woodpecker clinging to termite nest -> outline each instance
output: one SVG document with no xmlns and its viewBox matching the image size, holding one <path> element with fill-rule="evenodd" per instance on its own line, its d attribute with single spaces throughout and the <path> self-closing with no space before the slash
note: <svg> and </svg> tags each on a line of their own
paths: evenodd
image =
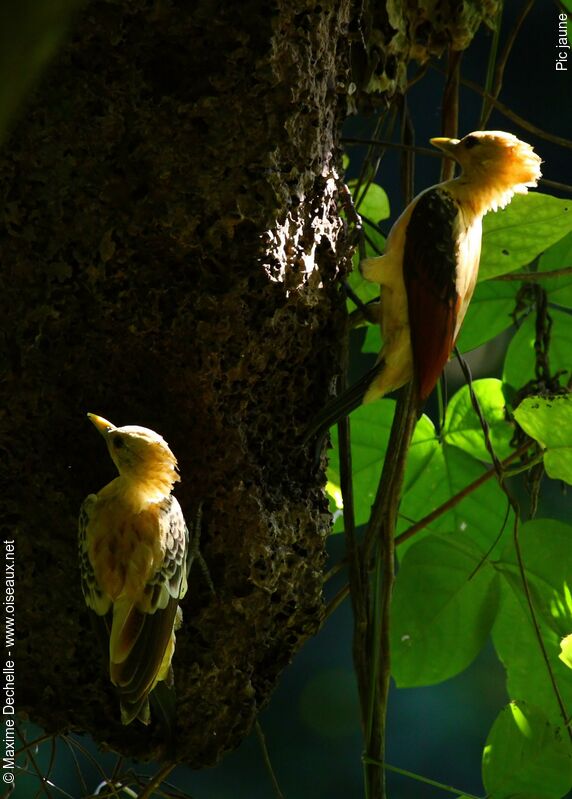
<svg viewBox="0 0 572 799">
<path fill-rule="evenodd" d="M 379 317 L 383 343 L 376 365 L 319 413 L 306 433 L 305 440 L 315 435 L 325 433 L 333 423 L 363 403 L 368 403 L 393 391 L 415 378 L 417 401 L 420 406 L 433 389 L 452 351 L 477 281 L 482 235 L 482 218 L 489 211 L 505 207 L 516 193 L 526 193 L 528 188 L 536 186 L 539 178 L 541 160 L 530 146 L 509 133 L 498 131 L 476 131 L 460 139 L 434 138 L 430 141 L 463 168 L 460 176 L 428 188 L 413 199 L 391 229 L 383 256 L 362 261 L 360 269 L 364 279 L 381 284 Z"/>
<path fill-rule="evenodd" d="M 87 606 L 105 621 L 109 637 L 109 663 L 110 677 L 119 694 L 122 724 L 130 724 L 136 717 L 145 724 L 150 722 L 149 695 L 159 681 L 172 682 L 171 663 L 175 645 L 175 631 L 180 623 L 179 602 L 186 593 L 188 569 L 190 565 L 189 535 L 179 502 L 171 494 L 174 483 L 179 480 L 176 458 L 162 437 L 150 429 L 134 426 L 117 427 L 99 416 L 87 414 L 104 439 L 120 475 L 95 494 L 89 495 L 82 504 L 79 522 L 79 550 L 82 588 Z"/>
</svg>

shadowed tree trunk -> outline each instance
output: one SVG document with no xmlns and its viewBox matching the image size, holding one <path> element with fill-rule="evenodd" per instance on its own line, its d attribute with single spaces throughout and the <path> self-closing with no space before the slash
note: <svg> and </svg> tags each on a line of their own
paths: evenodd
<svg viewBox="0 0 572 799">
<path fill-rule="evenodd" d="M 323 478 L 300 443 L 305 426 L 327 395 L 338 371 L 345 311 L 334 281 L 346 271 L 351 250 L 339 213 L 339 132 L 346 113 L 350 59 L 366 85 L 374 75 L 363 43 L 373 21 L 349 0 L 224 3 L 208 1 L 185 4 L 131 0 L 123 4 L 90 2 L 80 17 L 72 39 L 49 70 L 2 154 L 0 176 L 5 222 L 0 232 L 4 391 L 2 416 L 5 538 L 16 538 L 18 708 L 48 731 L 87 730 L 97 741 L 133 757 L 158 758 L 164 754 L 156 727 L 120 726 L 118 703 L 80 591 L 76 543 L 77 513 L 82 499 L 112 479 L 115 467 L 84 414 L 95 411 L 118 424 L 142 424 L 162 433 L 179 459 L 182 481 L 176 492 L 189 523 L 203 502 L 202 549 L 217 593 L 212 596 L 198 568 L 193 570 L 173 664 L 178 701 L 178 757 L 196 768 L 214 763 L 247 734 L 285 665 L 321 624 L 324 545 L 330 522 L 321 488 Z M 377 88 L 392 93 L 404 80 L 404 32 L 379 9 L 376 38 Z"/>
</svg>

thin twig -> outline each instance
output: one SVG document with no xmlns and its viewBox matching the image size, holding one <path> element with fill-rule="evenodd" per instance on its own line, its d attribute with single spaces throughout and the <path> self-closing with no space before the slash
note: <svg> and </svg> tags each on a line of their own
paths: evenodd
<svg viewBox="0 0 572 799">
<path fill-rule="evenodd" d="M 523 23 L 534 5 L 535 0 L 528 0 L 516 17 L 509 33 L 504 47 L 495 69 L 494 78 L 490 95 L 496 99 L 498 98 L 502 87 L 504 73 L 510 54 Z M 490 100 L 483 104 L 483 114 L 480 128 L 484 129 L 492 110 Z M 500 31 L 500 21 L 502 13 L 502 3 L 499 12 L 497 29 L 495 31 L 495 37 L 498 45 L 498 35 Z M 489 88 L 487 85 L 487 92 Z"/>
<path fill-rule="evenodd" d="M 348 581 L 351 597 L 354 623 L 353 646 L 353 657 L 356 674 L 362 719 L 365 719 L 368 691 L 366 658 L 367 654 L 366 646 L 368 607 L 368 585 L 367 570 L 364 565 L 363 552 L 356 538 L 355 527 L 350 427 L 350 419 L 345 417 L 338 422 L 339 455 L 340 471 L 340 485 L 343 501 L 344 530 L 348 568 Z M 342 356 L 342 391 L 346 386 L 348 350 L 347 341 Z M 333 612 L 331 602 L 329 610 Z M 344 601 L 342 596 L 338 602 Z"/>
<path fill-rule="evenodd" d="M 564 192 L 568 193 L 572 193 L 572 185 L 563 183 L 542 177 L 539 182 L 541 186 L 546 186 Z"/>
<path fill-rule="evenodd" d="M 24 745 L 17 750 L 16 749 L 15 756 L 17 757 L 22 754 L 26 752 L 30 749 L 36 747 L 53 737 L 51 734 L 47 734 L 40 736 L 32 741 L 27 742 L 17 723 L 15 724 L 18 736 Z"/>
<path fill-rule="evenodd" d="M 494 71 L 497 57 L 502 18 L 503 4 L 501 3 L 498 10 L 493 32 L 487 65 L 487 69 L 484 87 L 486 91 L 492 94 L 496 97 L 499 94 L 493 91 Z M 480 130 L 485 129 L 486 122 L 490 113 L 491 109 L 485 100 L 482 101 L 481 111 L 479 125 Z"/>
<path fill-rule="evenodd" d="M 342 143 L 346 144 L 365 145 L 371 145 L 393 149 L 412 152 L 418 155 L 422 155 L 437 158 L 442 158 L 442 152 L 428 148 L 416 145 L 411 145 L 400 142 L 394 142 L 386 140 L 372 138 L 350 137 L 342 137 Z"/>
<path fill-rule="evenodd" d="M 168 762 L 157 772 L 146 786 L 139 799 L 151 799 L 153 791 L 161 785 L 161 784 L 166 778 L 176 767 L 176 763 Z"/>
<path fill-rule="evenodd" d="M 47 786 L 46 781 L 41 771 L 31 750 L 28 750 L 27 757 L 29 760 L 34 771 L 40 782 L 40 787 L 36 796 L 38 795 L 41 790 L 45 795 L 49 799 L 50 795 Z"/>
<path fill-rule="evenodd" d="M 68 746 L 79 750 L 88 760 L 96 770 L 98 770 L 103 781 L 107 780 L 105 772 L 98 761 L 88 749 L 76 738 L 70 735 L 63 734 L 62 737 Z"/>
<path fill-rule="evenodd" d="M 459 94 L 460 66 L 463 51 L 448 50 L 447 76 L 443 93 L 441 121 L 441 129 L 444 135 L 456 139 L 458 132 Z M 441 168 L 441 180 L 444 181 L 453 178 L 455 167 L 454 161 L 444 157 Z"/>
<path fill-rule="evenodd" d="M 497 474 L 492 467 L 477 478 L 440 506 L 417 522 L 395 538 L 395 545 L 399 546 L 421 531 L 438 518 L 447 512 Z M 339 607 L 349 594 L 349 584 L 342 586 L 327 606 L 325 613 L 326 619 Z M 529 444 L 524 444 L 501 462 L 501 466 L 507 477 L 513 476 L 513 472 L 507 473 L 506 468 L 511 463 L 526 454 L 529 448 Z M 522 468 L 527 468 L 532 464 L 527 464 Z"/>
<path fill-rule="evenodd" d="M 474 392 L 469 368 L 457 348 L 454 349 L 468 384 L 472 405 L 479 418 L 484 435 L 485 445 L 493 461 L 494 469 L 497 475 L 500 488 L 505 494 L 515 514 L 513 537 L 518 566 L 526 600 L 529 608 L 530 617 L 541 653 L 564 724 L 572 742 L 572 729 L 568 726 L 568 713 L 557 683 L 543 638 L 541 629 L 533 602 L 519 541 L 519 523 L 520 509 L 518 504 L 506 485 L 501 463 L 495 454 L 490 437 L 489 427 L 480 407 L 477 396 Z"/>
<path fill-rule="evenodd" d="M 379 146 L 373 143 L 378 138 L 377 133 L 381 128 L 385 119 L 384 115 L 378 119 L 376 125 L 373 139 L 362 165 L 353 193 L 355 209 L 359 211 L 359 206 L 376 174 L 384 152 L 379 153 Z M 393 109 L 387 116 L 387 133 L 391 136 L 395 120 L 395 112 Z"/>
<path fill-rule="evenodd" d="M 88 793 L 88 789 L 76 752 L 74 748 L 69 742 L 66 735 L 60 736 L 67 747 L 74 762 L 76 772 L 79 780 L 83 787 L 83 792 L 86 796 Z"/>
<path fill-rule="evenodd" d="M 408 149 L 402 150 L 400 161 L 400 172 L 402 184 L 402 190 L 405 201 L 406 208 L 413 198 L 415 182 L 415 163 L 414 152 L 411 148 L 414 146 L 415 134 L 413 123 L 409 110 L 407 100 L 407 94 L 401 99 L 401 139 L 402 143 L 408 145 Z"/>
<path fill-rule="evenodd" d="M 324 621 L 331 616 L 344 601 L 350 593 L 350 588 L 349 583 L 345 583 L 338 591 L 329 602 L 324 613 Z"/>
<path fill-rule="evenodd" d="M 428 70 L 429 66 L 429 62 L 425 62 L 423 65 L 418 68 L 416 72 L 408 82 L 405 90 L 404 95 L 407 96 L 410 89 L 425 76 Z"/>
<path fill-rule="evenodd" d="M 345 557 L 339 561 L 334 564 L 324 575 L 323 580 L 323 584 L 325 584 L 335 577 L 338 574 L 347 566 L 347 558 Z"/>
<path fill-rule="evenodd" d="M 407 777 L 411 779 L 440 789 L 463 797 L 467 799 L 480 799 L 480 797 L 475 796 L 459 789 L 452 787 L 402 768 L 390 765 L 386 763 L 384 764 L 380 763 L 378 764 L 388 771 Z M 371 758 L 364 756 L 364 760 L 367 762 L 372 762 L 377 764 L 378 762 Z"/>
<path fill-rule="evenodd" d="M 517 125 L 527 131 L 545 140 L 566 148 L 572 149 L 572 140 L 567 139 L 551 133 L 540 128 L 514 112 L 506 105 L 493 97 L 482 88 L 478 83 L 467 78 L 461 77 L 461 84 L 474 91 L 491 102 L 494 108 Z M 446 75 L 445 70 L 436 63 L 431 64 L 432 69 L 441 74 Z"/>
<path fill-rule="evenodd" d="M 569 716 L 555 676 L 545 644 L 531 594 L 519 540 L 518 516 L 516 516 L 514 526 L 513 537 L 515 549 L 521 580 L 530 614 L 530 618 L 534 629 L 536 639 L 540 649 L 542 658 L 546 668 L 556 701 L 559 707 L 560 714 L 563 720 L 563 724 L 567 731 L 571 742 L 572 742 L 572 729 L 569 725 Z"/>
<path fill-rule="evenodd" d="M 274 770 L 272 765 L 267 746 L 265 735 L 258 720 L 255 721 L 255 729 L 261 750 L 264 762 L 272 783 L 274 792 L 277 798 L 278 799 L 284 799 L 284 796 L 281 790 Z"/>
<path fill-rule="evenodd" d="M 564 267 L 559 269 L 541 272 L 517 272 L 509 273 L 491 278 L 491 280 L 500 281 L 523 281 L 527 282 L 541 280 L 556 277 L 572 275 L 572 267 Z"/>
<path fill-rule="evenodd" d="M 395 562 L 394 551 L 394 535 L 408 449 L 417 417 L 415 399 L 417 391 L 411 382 L 400 391 L 394 416 L 382 472 L 364 541 L 364 552 L 367 563 L 373 553 L 375 564 L 376 594 L 369 616 L 369 632 L 368 636 L 371 668 L 366 736 L 366 754 L 383 763 L 385 757 L 386 717 L 391 668 L 389 639 L 390 631 L 390 607 L 393 587 Z M 366 795 L 372 798 L 385 796 L 385 775 L 383 769 L 369 767 L 366 771 Z"/>
<path fill-rule="evenodd" d="M 396 537 L 396 546 L 398 546 L 425 528 L 432 522 L 448 511 L 490 479 L 495 476 L 496 472 L 494 468 L 491 468 L 462 489 L 456 494 L 433 511 L 414 524 L 402 533 Z M 522 446 L 501 462 L 501 466 L 503 469 L 512 462 L 525 454 L 530 447 L 528 443 Z"/>
</svg>

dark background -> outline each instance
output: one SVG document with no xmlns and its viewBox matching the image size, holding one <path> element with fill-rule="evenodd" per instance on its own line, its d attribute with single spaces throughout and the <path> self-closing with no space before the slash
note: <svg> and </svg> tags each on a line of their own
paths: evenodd
<svg viewBox="0 0 572 799">
<path fill-rule="evenodd" d="M 326 623 L 318 636 L 308 642 L 284 674 L 269 706 L 260 716 L 277 779 L 286 799 L 344 799 L 363 795 L 360 760 L 362 749 L 356 688 L 351 657 L 352 618 L 348 601 Z M 482 796 L 480 762 L 485 739 L 494 719 L 507 700 L 503 670 L 489 644 L 466 672 L 440 685 L 424 689 L 392 690 L 389 712 L 388 763 Z M 538 1 L 525 22 L 508 63 L 500 99 L 514 111 L 545 130 L 569 137 L 572 130 L 572 62 L 568 72 L 554 71 L 559 11 L 553 3 Z M 179 768 L 171 781 L 197 799 L 266 799 L 274 795 L 255 734 L 251 735 L 237 751 L 227 756 L 219 767 L 199 773 Z M 444 78 L 431 68 L 425 78 L 413 88 L 407 97 L 419 144 L 425 146 L 429 137 L 441 134 L 440 107 Z M 508 130 L 534 145 L 545 162 L 543 172 L 546 178 L 572 183 L 569 152 L 535 137 L 493 111 L 488 128 Z M 483 85 L 491 33 L 482 29 L 462 60 L 462 75 Z M 404 206 L 400 188 L 398 155 L 393 151 L 383 161 L 377 180 L 389 194 L 393 221 Z M 453 795 L 410 779 L 390 774 L 388 780 L 391 799 L 429 799 Z M 75 798 L 83 794 L 71 758 L 62 746 L 53 780 Z M 471 89 L 461 87 L 460 132 L 461 136 L 477 127 L 481 100 Z M 565 518 L 570 504 L 555 485 L 542 493 L 538 516 Z M 415 192 L 439 180 L 439 160 L 419 157 L 416 165 Z M 487 357 L 487 368 L 479 376 L 499 376 L 507 335 L 496 342 L 494 358 Z M 350 118 L 346 125 L 346 135 L 366 137 L 373 129 L 374 119 Z M 505 4 L 501 49 L 507 29 L 523 2 L 509 0 Z M 328 544 L 332 565 L 343 557 L 343 539 L 334 535 Z M 17 778 L 16 799 L 33 796 L 32 780 Z M 83 768 L 92 791 L 99 781 L 96 771 Z M 352 148 L 350 174 L 358 167 L 360 151 Z M 342 584 L 343 576 L 327 588 L 329 596 Z M 99 756 L 107 765 L 113 762 L 112 755 Z M 96 755 L 98 750 L 87 740 L 81 740 Z M 559 193 L 541 186 L 540 191 Z"/>
</svg>

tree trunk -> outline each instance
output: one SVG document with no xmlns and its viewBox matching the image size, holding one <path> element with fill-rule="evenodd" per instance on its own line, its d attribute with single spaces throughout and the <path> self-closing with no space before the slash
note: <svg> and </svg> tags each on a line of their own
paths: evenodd
<svg viewBox="0 0 572 799">
<path fill-rule="evenodd" d="M 121 4 L 91 2 L 82 14 L 72 40 L 50 70 L 4 150 L 0 173 L 7 222 L 0 234 L 6 391 L 0 423 L 4 442 L 3 470 L 11 486 L 4 494 L 5 539 L 16 539 L 17 601 L 17 708 L 50 732 L 81 730 L 125 755 L 156 759 L 164 755 L 157 728 L 119 724 L 119 707 L 80 591 L 76 536 L 79 503 L 115 476 L 103 443 L 84 416 L 90 410 L 119 424 L 141 424 L 162 433 L 179 459 L 182 482 L 176 492 L 190 525 L 203 502 L 201 547 L 217 593 L 213 596 L 198 568 L 193 569 L 174 660 L 178 710 L 178 757 L 196 768 L 213 763 L 242 740 L 271 693 L 280 672 L 321 623 L 324 544 L 330 521 L 311 453 L 300 447 L 303 431 L 339 369 L 339 347 L 343 334 L 343 303 L 332 282 L 346 269 L 349 247 L 338 212 L 338 132 L 346 109 L 348 0 L 328 0 L 315 8 L 296 0 L 279 0 L 270 10 L 266 2 L 179 4 L 134 0 Z"/>
</svg>

